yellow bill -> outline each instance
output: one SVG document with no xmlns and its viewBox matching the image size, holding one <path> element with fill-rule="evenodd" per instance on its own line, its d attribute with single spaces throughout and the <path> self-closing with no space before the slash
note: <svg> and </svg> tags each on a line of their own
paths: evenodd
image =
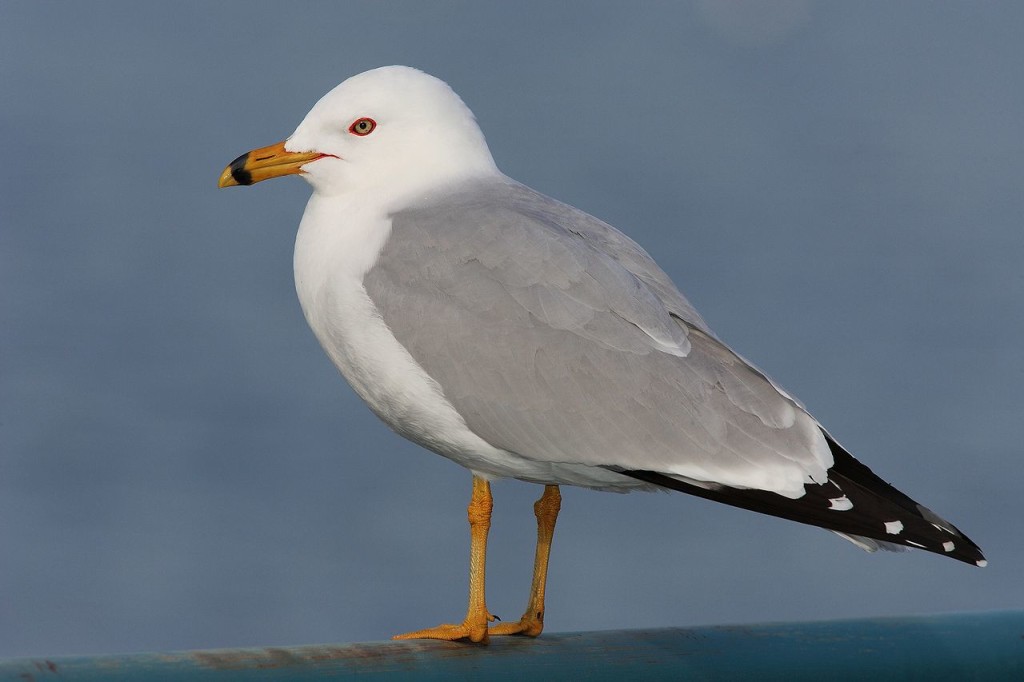
<svg viewBox="0 0 1024 682">
<path fill-rule="evenodd" d="M 240 185 L 249 185 L 269 179 L 282 176 L 301 173 L 302 166 L 328 155 L 318 152 L 290 152 L 285 149 L 285 141 L 276 144 L 253 150 L 238 157 L 225 168 L 220 177 L 218 184 L 221 188 Z"/>
</svg>

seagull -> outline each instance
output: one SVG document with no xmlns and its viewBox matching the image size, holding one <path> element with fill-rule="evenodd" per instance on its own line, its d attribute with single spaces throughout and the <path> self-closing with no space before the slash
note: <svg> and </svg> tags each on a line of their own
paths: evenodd
<svg viewBox="0 0 1024 682">
<path fill-rule="evenodd" d="M 510 179 L 499 171 L 472 112 L 445 82 L 411 67 L 389 66 L 352 76 L 320 99 L 287 140 L 239 156 L 221 173 L 219 187 L 251 184 L 298 173 L 314 190 L 299 225 L 294 252 L 295 285 L 304 315 L 322 347 L 352 388 L 381 420 L 399 434 L 471 471 L 469 602 L 465 620 L 395 636 L 480 642 L 497 635 L 539 636 L 543 628 L 546 573 L 563 484 L 614 492 L 672 490 L 833 531 L 867 551 L 915 547 L 982 567 L 986 563 L 980 548 L 950 523 L 881 479 L 844 449 L 793 396 L 723 342 L 645 250 L 611 225 Z M 492 511 L 491 480 L 507 477 L 545 486 L 534 508 L 539 533 L 528 605 L 520 621 L 495 623 L 484 597 L 486 545 Z"/>
</svg>

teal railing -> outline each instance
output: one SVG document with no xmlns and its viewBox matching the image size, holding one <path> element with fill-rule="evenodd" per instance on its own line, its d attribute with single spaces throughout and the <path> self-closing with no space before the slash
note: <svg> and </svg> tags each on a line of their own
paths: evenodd
<svg viewBox="0 0 1024 682">
<path fill-rule="evenodd" d="M 79 657 L 15 659 L 0 661 L 0 682 L 117 681 L 157 682 L 174 681 L 194 682 L 370 680 L 561 680 L 787 680 L 872 680 L 975 680 L 1024 681 L 1024 610 L 917 617 L 710 627 L 544 634 L 541 638 L 495 637 L 488 646 L 426 641 L 255 648 Z"/>
</svg>

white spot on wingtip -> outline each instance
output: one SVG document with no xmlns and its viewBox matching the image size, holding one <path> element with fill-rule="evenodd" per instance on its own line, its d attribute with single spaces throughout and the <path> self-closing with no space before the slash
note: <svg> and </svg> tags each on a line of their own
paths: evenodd
<svg viewBox="0 0 1024 682">
<path fill-rule="evenodd" d="M 901 521 L 895 520 L 897 521 L 885 522 L 884 524 L 886 533 L 889 534 L 898 535 L 903 529 L 903 525 Z"/>
<path fill-rule="evenodd" d="M 948 542 L 944 542 L 942 546 L 945 552 L 950 552 L 954 551 L 955 547 L 954 543 L 950 541 L 946 541 Z"/>
<path fill-rule="evenodd" d="M 844 494 L 842 497 L 829 499 L 830 506 L 829 510 L 846 511 L 853 508 L 853 504 Z"/>
<path fill-rule="evenodd" d="M 987 560 L 982 559 L 975 562 L 978 567 L 986 567 L 988 562 L 987 561 Z"/>
</svg>

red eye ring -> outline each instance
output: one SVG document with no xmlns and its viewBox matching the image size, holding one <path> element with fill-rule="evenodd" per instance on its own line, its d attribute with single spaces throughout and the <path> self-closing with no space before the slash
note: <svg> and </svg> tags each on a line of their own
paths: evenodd
<svg viewBox="0 0 1024 682">
<path fill-rule="evenodd" d="M 349 128 L 349 132 L 358 136 L 365 136 L 373 132 L 377 124 L 372 118 L 362 117 L 353 122 Z"/>
</svg>

